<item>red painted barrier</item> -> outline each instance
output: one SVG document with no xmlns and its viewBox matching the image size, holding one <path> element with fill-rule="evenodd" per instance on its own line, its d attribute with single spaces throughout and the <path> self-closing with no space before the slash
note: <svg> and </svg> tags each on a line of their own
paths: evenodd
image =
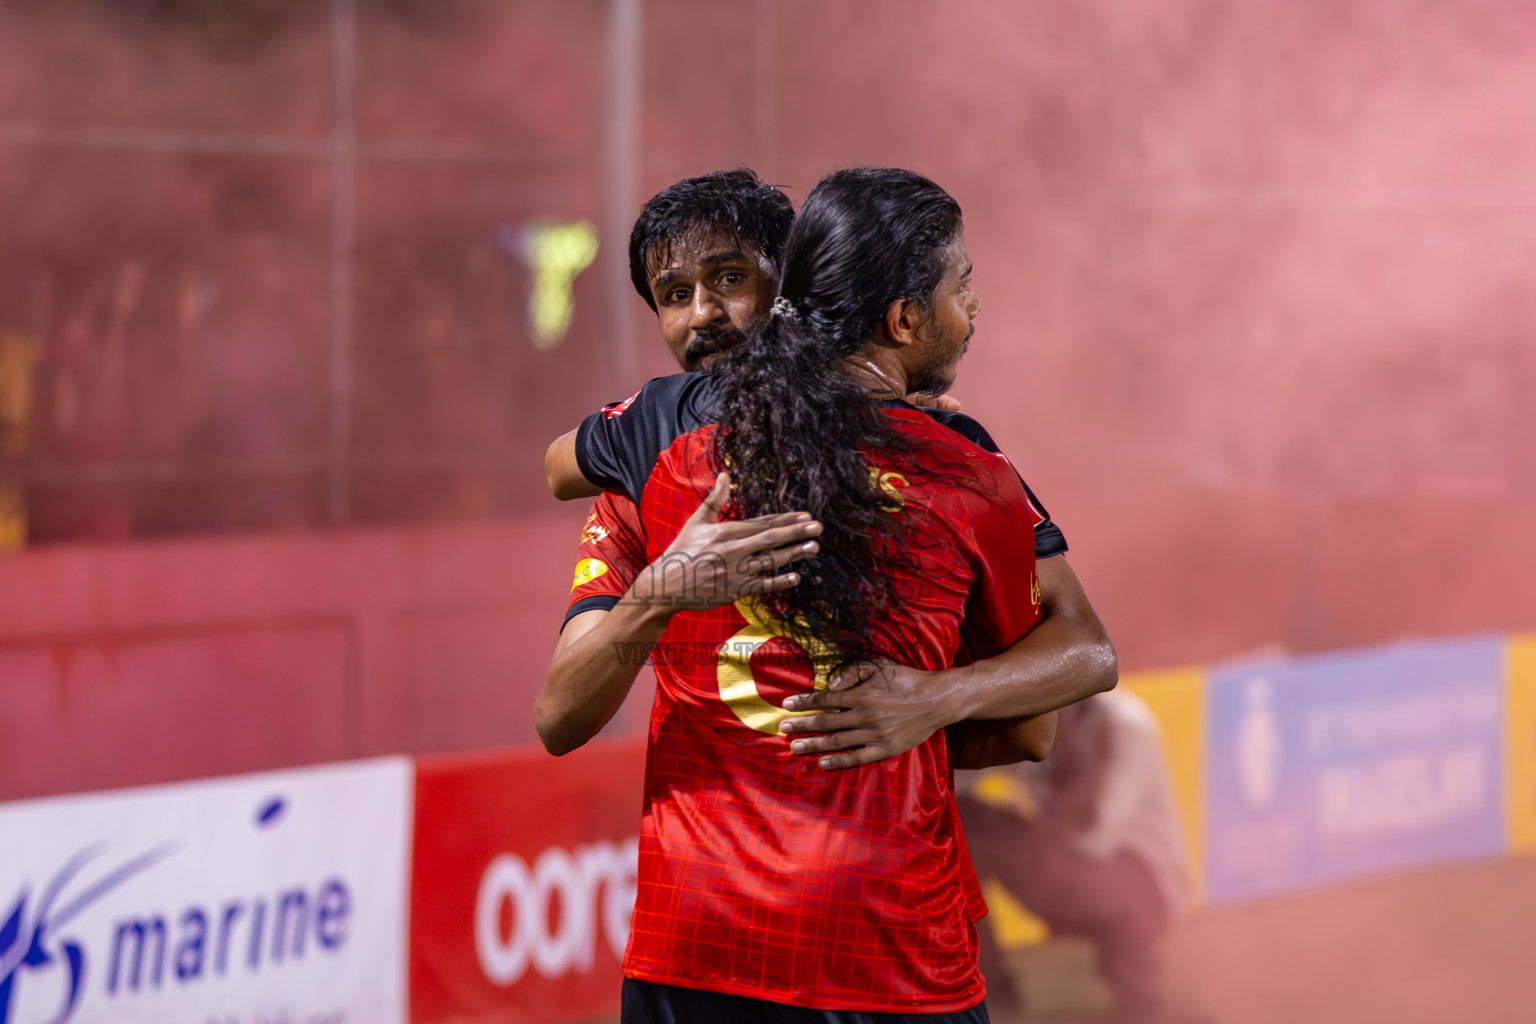
<svg viewBox="0 0 1536 1024">
<path fill-rule="evenodd" d="M 554 1024 L 617 1012 L 621 980 L 619 969 L 633 904 L 645 743 L 638 739 L 596 742 L 558 761 L 538 750 L 420 759 L 417 766 L 414 852 L 412 863 L 410 978 L 411 1020 L 417 1024 Z"/>
<path fill-rule="evenodd" d="M 0 800 L 145 784 L 383 754 L 465 750 L 533 743 L 532 704 L 556 639 L 584 507 L 570 506 L 547 518 L 394 530 L 364 530 L 113 546 L 48 548 L 5 556 L 0 569 Z M 609 736 L 639 729 L 649 705 L 643 691 L 610 727 Z"/>
</svg>

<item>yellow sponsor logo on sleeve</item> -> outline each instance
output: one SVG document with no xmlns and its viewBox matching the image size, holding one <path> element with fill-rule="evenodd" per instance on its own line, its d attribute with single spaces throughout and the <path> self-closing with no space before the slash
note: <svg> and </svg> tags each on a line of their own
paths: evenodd
<svg viewBox="0 0 1536 1024">
<path fill-rule="evenodd" d="M 602 561 L 592 558 L 582 559 L 577 565 L 572 590 L 595 580 L 608 571 L 608 566 Z"/>
</svg>

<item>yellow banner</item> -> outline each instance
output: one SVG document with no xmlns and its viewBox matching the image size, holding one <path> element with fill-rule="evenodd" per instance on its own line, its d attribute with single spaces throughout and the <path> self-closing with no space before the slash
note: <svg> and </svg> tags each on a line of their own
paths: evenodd
<svg viewBox="0 0 1536 1024">
<path fill-rule="evenodd" d="M 1536 633 L 1510 637 L 1506 649 L 1506 793 L 1509 848 L 1516 852 L 1536 850 Z"/>
<path fill-rule="evenodd" d="M 1203 786 L 1205 751 L 1205 707 L 1206 679 L 1204 669 L 1183 668 L 1155 672 L 1139 673 L 1124 677 L 1120 685 L 1142 699 L 1157 718 L 1161 730 L 1164 755 L 1168 764 L 1183 826 L 1190 871 L 1191 904 L 1200 904 L 1203 896 Z"/>
</svg>

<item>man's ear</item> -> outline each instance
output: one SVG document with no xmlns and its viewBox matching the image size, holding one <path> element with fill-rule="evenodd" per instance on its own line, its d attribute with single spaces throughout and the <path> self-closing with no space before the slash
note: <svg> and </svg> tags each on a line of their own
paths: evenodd
<svg viewBox="0 0 1536 1024">
<path fill-rule="evenodd" d="M 907 347 L 919 341 L 917 331 L 927 319 L 927 314 L 920 304 L 908 298 L 898 298 L 889 305 L 883 320 L 883 327 L 890 342 L 896 347 Z"/>
</svg>

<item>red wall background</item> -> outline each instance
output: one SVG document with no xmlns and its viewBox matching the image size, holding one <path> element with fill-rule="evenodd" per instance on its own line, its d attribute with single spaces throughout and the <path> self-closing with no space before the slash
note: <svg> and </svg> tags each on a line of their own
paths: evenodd
<svg viewBox="0 0 1536 1024">
<path fill-rule="evenodd" d="M 518 522 L 94 547 L 58 547 L 6 557 L 0 589 L 0 800 L 344 759 L 396 751 L 448 751 L 533 741 L 532 698 L 542 678 L 562 613 L 569 544 L 581 520 L 549 517 Z M 640 730 L 649 707 L 639 691 L 614 722 L 616 733 Z"/>
<path fill-rule="evenodd" d="M 799 200 L 826 169 L 865 162 L 906 165 L 933 176 L 962 202 L 984 312 L 955 393 L 1003 444 L 1067 532 L 1076 566 L 1132 670 L 1229 657 L 1263 647 L 1303 650 L 1536 625 L 1536 304 L 1527 280 L 1536 259 L 1536 140 L 1523 128 L 1536 87 L 1536 9 L 1516 0 L 1243 3 L 1239 0 L 918 2 L 649 0 L 645 5 L 641 196 L 688 174 L 748 162 Z M 554 352 L 535 352 L 519 319 L 528 277 L 496 244 L 500 228 L 540 217 L 601 219 L 605 4 L 602 0 L 383 0 L 357 4 L 355 519 L 398 526 L 320 530 L 328 335 L 336 297 L 329 276 L 332 21 L 311 4 L 248 0 L 228 22 L 197 22 L 188 3 L 0 0 L 0 313 L 22 323 L 38 266 L 58 281 L 30 444 L 58 459 L 254 458 L 294 462 L 289 489 L 210 478 L 168 485 L 121 506 L 119 532 L 159 536 L 255 529 L 236 538 L 48 546 L 0 558 L 0 796 L 16 796 L 396 750 L 445 750 L 531 740 L 528 707 L 548 661 L 580 513 L 544 498 L 537 452 L 596 402 L 633 389 L 612 372 L 608 298 L 597 266 L 578 279 L 572 335 Z M 148 278 L 127 329 L 124 412 L 90 432 L 56 414 L 51 381 L 94 380 L 87 302 L 138 260 Z M 631 299 L 646 375 L 670 370 L 642 303 Z M 36 486 L 38 541 L 80 536 L 45 507 L 62 489 Z M 187 335 L 188 300 L 218 295 Z"/>
</svg>

